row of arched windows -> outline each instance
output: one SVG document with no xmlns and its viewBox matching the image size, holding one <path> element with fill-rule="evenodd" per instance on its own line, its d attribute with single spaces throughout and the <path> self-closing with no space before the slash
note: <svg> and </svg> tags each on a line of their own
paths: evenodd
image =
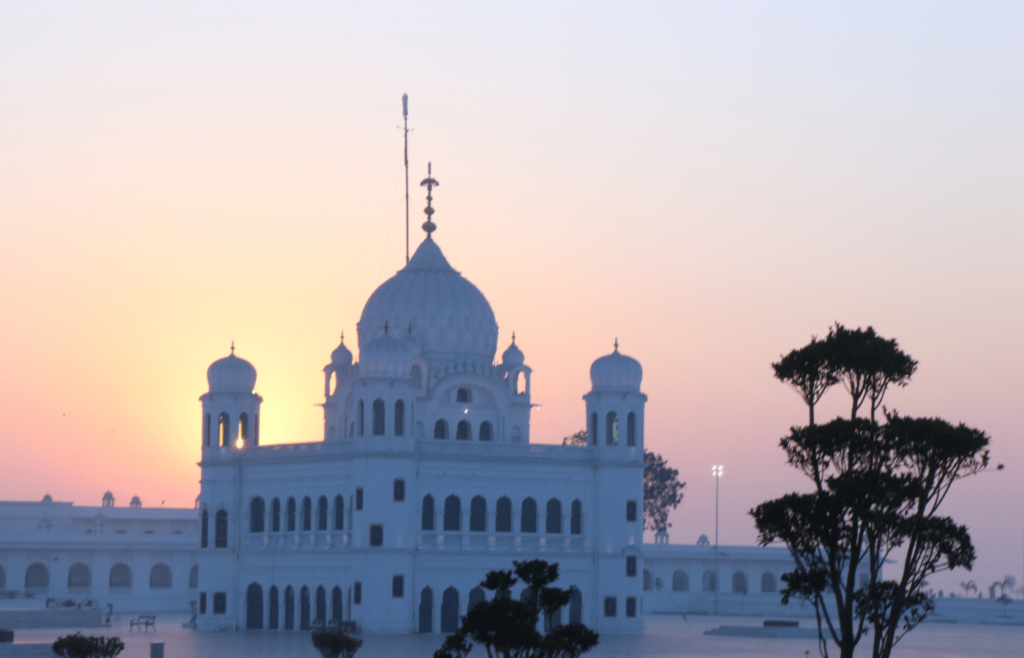
<svg viewBox="0 0 1024 658">
<path fill-rule="evenodd" d="M 339 494 L 334 497 L 332 509 L 326 496 L 319 496 L 314 510 L 313 501 L 309 496 L 303 497 L 299 504 L 293 496 L 286 500 L 283 509 L 280 499 L 276 497 L 271 500 L 269 519 L 264 499 L 258 496 L 250 500 L 250 533 L 265 533 L 269 521 L 270 532 L 295 532 L 328 531 L 329 524 L 335 532 L 344 530 L 344 497 Z"/>
<path fill-rule="evenodd" d="M 675 570 L 672 576 L 672 591 L 680 592 L 691 591 L 689 574 L 684 569 Z M 731 589 L 732 593 L 748 594 L 748 582 L 746 574 L 738 570 L 733 572 L 731 579 Z M 701 591 L 708 592 L 715 592 L 718 586 L 716 574 L 714 570 L 706 570 L 703 574 L 701 580 Z M 777 591 L 777 581 L 773 572 L 764 572 L 761 577 L 761 585 L 760 592 L 765 593 L 773 593 Z M 645 569 L 643 587 L 646 592 L 654 588 L 653 578 L 650 572 Z"/>
<path fill-rule="evenodd" d="M 375 436 L 383 436 L 386 432 L 385 424 L 386 404 L 382 399 L 378 398 L 371 403 L 372 413 L 371 433 Z M 393 436 L 404 436 L 405 418 L 405 402 L 400 399 L 395 402 L 393 420 Z M 364 436 L 366 428 L 366 403 L 360 399 L 357 404 L 357 413 L 356 428 L 358 436 Z"/>
<path fill-rule="evenodd" d="M 50 572 L 46 565 L 38 562 L 30 565 L 25 574 L 25 590 L 41 590 L 48 589 L 50 585 Z M 67 584 L 68 589 L 86 589 L 92 587 L 92 570 L 87 564 L 80 562 L 71 565 L 68 571 Z M 133 588 L 133 576 L 131 568 L 126 563 L 117 563 L 109 569 L 108 588 L 124 590 Z M 168 589 L 172 587 L 173 577 L 171 567 L 163 563 L 157 563 L 150 569 L 149 584 L 150 589 Z M 198 587 L 198 565 L 193 565 L 189 574 L 189 588 Z M 0 566 L 0 589 L 6 588 L 6 575 Z"/>
<path fill-rule="evenodd" d="M 227 412 L 223 412 L 218 415 L 216 439 L 218 447 L 230 447 L 231 425 L 230 417 Z M 237 436 L 245 445 L 249 444 L 249 418 L 247 413 L 241 412 L 237 419 Z M 204 417 L 203 436 L 203 446 L 209 447 L 213 438 L 212 418 L 210 413 L 206 413 Z M 258 445 L 259 433 L 259 414 L 256 414 L 254 419 L 253 434 L 253 445 Z"/>
<path fill-rule="evenodd" d="M 617 412 L 611 411 L 606 414 L 605 425 L 603 432 L 605 445 L 611 446 L 619 444 L 620 438 L 619 418 Z M 635 412 L 629 412 L 626 419 L 626 445 L 632 447 L 636 445 L 636 416 Z M 592 412 L 590 420 L 590 427 L 588 433 L 589 445 L 599 445 L 600 441 L 599 430 L 599 420 L 597 412 Z"/>
<path fill-rule="evenodd" d="M 246 594 L 246 628 L 253 630 L 266 628 L 270 630 L 296 630 L 310 630 L 314 624 L 321 628 L 341 621 L 343 612 L 342 591 L 339 586 L 334 586 L 330 595 L 330 609 L 328 610 L 327 589 L 323 586 L 318 586 L 314 592 L 306 584 L 299 588 L 297 602 L 295 588 L 288 584 L 281 593 L 276 585 L 271 585 L 265 600 L 262 586 L 254 582 L 248 586 Z M 266 605 L 266 616 L 263 612 Z"/>
<path fill-rule="evenodd" d="M 462 508 L 460 498 L 454 494 L 447 497 L 444 501 L 441 530 L 445 532 L 462 532 Z M 488 532 L 488 517 L 487 501 L 483 496 L 477 495 L 470 500 L 469 532 Z M 513 510 L 512 501 L 507 497 L 503 496 L 497 500 L 494 511 L 494 532 L 513 532 Z M 537 503 L 531 496 L 521 502 L 519 518 L 519 533 L 538 533 L 538 510 Z M 548 534 L 563 534 L 562 502 L 555 498 L 548 500 L 545 507 L 544 532 Z M 422 510 L 421 531 L 435 531 L 436 519 L 435 498 L 428 493 L 423 499 Z M 570 504 L 569 534 L 582 534 L 582 503 L 577 499 Z"/>
<path fill-rule="evenodd" d="M 462 420 L 457 423 L 456 428 L 455 439 L 467 441 L 473 440 L 473 433 L 471 423 L 467 420 Z M 440 419 L 435 422 L 433 436 L 436 439 L 446 439 L 450 438 L 449 431 L 449 424 L 445 419 Z M 493 425 L 488 421 L 484 421 L 479 426 L 477 432 L 477 440 L 482 441 L 493 441 Z"/>
</svg>

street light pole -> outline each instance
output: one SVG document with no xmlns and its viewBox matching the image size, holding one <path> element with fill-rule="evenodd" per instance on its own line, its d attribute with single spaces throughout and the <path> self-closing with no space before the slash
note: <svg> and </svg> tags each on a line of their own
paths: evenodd
<svg viewBox="0 0 1024 658">
<path fill-rule="evenodd" d="M 715 548 L 717 549 L 719 541 L 719 480 L 723 473 L 723 465 L 714 465 L 712 468 L 713 475 L 716 480 L 716 515 L 715 538 Z"/>
</svg>

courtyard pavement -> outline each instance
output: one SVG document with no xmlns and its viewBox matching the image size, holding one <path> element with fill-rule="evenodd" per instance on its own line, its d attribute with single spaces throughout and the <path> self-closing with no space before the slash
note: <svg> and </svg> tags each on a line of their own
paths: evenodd
<svg viewBox="0 0 1024 658">
<path fill-rule="evenodd" d="M 600 646 L 584 656 L 591 658 L 667 658 L 676 656 L 794 658 L 818 655 L 816 640 L 705 636 L 703 631 L 720 626 L 761 626 L 763 618 L 661 615 L 649 615 L 645 618 L 646 632 L 639 636 L 602 636 Z M 247 631 L 219 632 L 200 632 L 180 627 L 186 617 L 182 615 L 158 615 L 157 631 L 146 634 L 128 633 L 127 617 L 113 627 L 82 629 L 85 634 L 119 635 L 127 646 L 120 658 L 149 658 L 151 642 L 165 642 L 165 658 L 318 658 L 307 633 Z M 1024 627 L 926 623 L 914 631 L 898 645 L 893 658 L 1021 658 L 1024 654 Z M 443 635 L 363 635 L 364 643 L 356 658 L 429 658 L 444 640 Z M 51 642 L 59 636 L 74 631 L 65 629 L 16 630 L 15 643 Z M 870 656 L 870 646 L 863 643 L 857 655 Z M 813 627 L 813 620 L 800 620 L 800 627 Z M 486 656 L 485 651 L 473 655 Z"/>
</svg>

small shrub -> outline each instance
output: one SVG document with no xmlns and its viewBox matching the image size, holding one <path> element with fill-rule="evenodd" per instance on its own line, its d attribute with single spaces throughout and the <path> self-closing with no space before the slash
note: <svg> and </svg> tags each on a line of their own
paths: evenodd
<svg viewBox="0 0 1024 658">
<path fill-rule="evenodd" d="M 55 654 L 63 658 L 114 658 L 124 650 L 124 644 L 119 637 L 91 636 L 83 636 L 79 631 L 74 634 L 60 637 L 53 643 L 52 648 Z"/>
<path fill-rule="evenodd" d="M 353 638 L 342 631 L 318 631 L 312 635 L 312 643 L 324 658 L 352 658 L 362 645 L 364 640 Z"/>
</svg>

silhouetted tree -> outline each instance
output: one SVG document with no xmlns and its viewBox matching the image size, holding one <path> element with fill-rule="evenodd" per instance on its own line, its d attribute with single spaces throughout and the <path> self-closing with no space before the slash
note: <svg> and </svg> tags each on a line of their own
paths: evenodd
<svg viewBox="0 0 1024 658">
<path fill-rule="evenodd" d="M 679 480 L 679 471 L 668 466 L 667 462 L 661 455 L 645 450 L 644 486 L 643 509 L 645 529 L 653 531 L 672 526 L 668 521 L 669 512 L 677 507 L 683 499 L 683 493 L 686 483 Z"/>
<path fill-rule="evenodd" d="M 354 638 L 344 632 L 323 630 L 312 634 L 311 639 L 314 646 L 323 658 L 352 658 L 363 644 L 363 640 Z"/>
<path fill-rule="evenodd" d="M 53 643 L 52 650 L 56 656 L 64 658 L 116 658 L 124 649 L 124 643 L 119 637 L 93 636 L 83 636 L 80 631 L 73 634 L 60 637 Z"/>
<path fill-rule="evenodd" d="M 801 396 L 809 410 L 809 425 L 815 425 L 814 410 L 815 406 L 827 390 L 839 381 L 835 367 L 828 358 L 827 347 L 823 341 L 819 341 L 813 336 L 811 342 L 802 348 L 795 349 L 772 365 L 776 378 L 791 385 Z"/>
<path fill-rule="evenodd" d="M 550 586 L 558 579 L 558 565 L 539 560 L 513 562 L 514 570 L 499 570 L 489 572 L 480 586 L 495 593 L 491 599 L 477 603 L 463 616 L 459 630 L 447 637 L 442 647 L 433 654 L 435 658 L 467 658 L 475 642 L 484 646 L 489 657 L 514 658 L 577 658 L 598 644 L 599 635 L 582 624 L 572 623 L 552 627 L 552 618 L 558 609 L 569 604 L 574 588 L 562 589 Z M 521 581 L 527 585 L 528 596 L 521 600 L 510 597 L 511 586 Z M 536 630 L 542 613 L 550 631 L 543 635 Z"/>
<path fill-rule="evenodd" d="M 563 438 L 563 445 L 574 446 L 587 446 L 587 431 L 583 429 L 574 434 Z"/>
<path fill-rule="evenodd" d="M 843 380 L 854 401 L 851 420 L 838 418 L 825 425 L 796 426 L 780 442 L 790 464 L 803 472 L 813 483 L 813 493 L 791 493 L 751 509 L 762 545 L 779 540 L 787 543 L 796 564 L 793 571 L 783 575 L 782 603 L 795 596 L 813 602 L 818 620 L 820 652 L 827 657 L 826 629 L 842 658 L 849 658 L 864 634 L 871 632 L 873 657 L 887 658 L 898 640 L 919 624 L 933 607 L 925 589 L 925 578 L 938 571 L 972 566 L 976 553 L 966 528 L 937 513 L 953 482 L 983 470 L 989 464 L 988 437 L 981 431 L 935 418 L 911 418 L 885 412 L 885 424 L 855 416 L 860 403 L 870 394 L 879 405 L 887 385 L 904 383 L 918 364 L 898 350 L 895 342 L 878 338 L 872 330 L 850 332 L 838 324 L 825 342 L 833 374 Z M 891 560 L 895 577 L 883 580 L 882 565 Z M 897 561 L 894 551 L 899 547 L 904 556 Z M 809 406 L 821 397 L 805 400 Z"/>
</svg>

